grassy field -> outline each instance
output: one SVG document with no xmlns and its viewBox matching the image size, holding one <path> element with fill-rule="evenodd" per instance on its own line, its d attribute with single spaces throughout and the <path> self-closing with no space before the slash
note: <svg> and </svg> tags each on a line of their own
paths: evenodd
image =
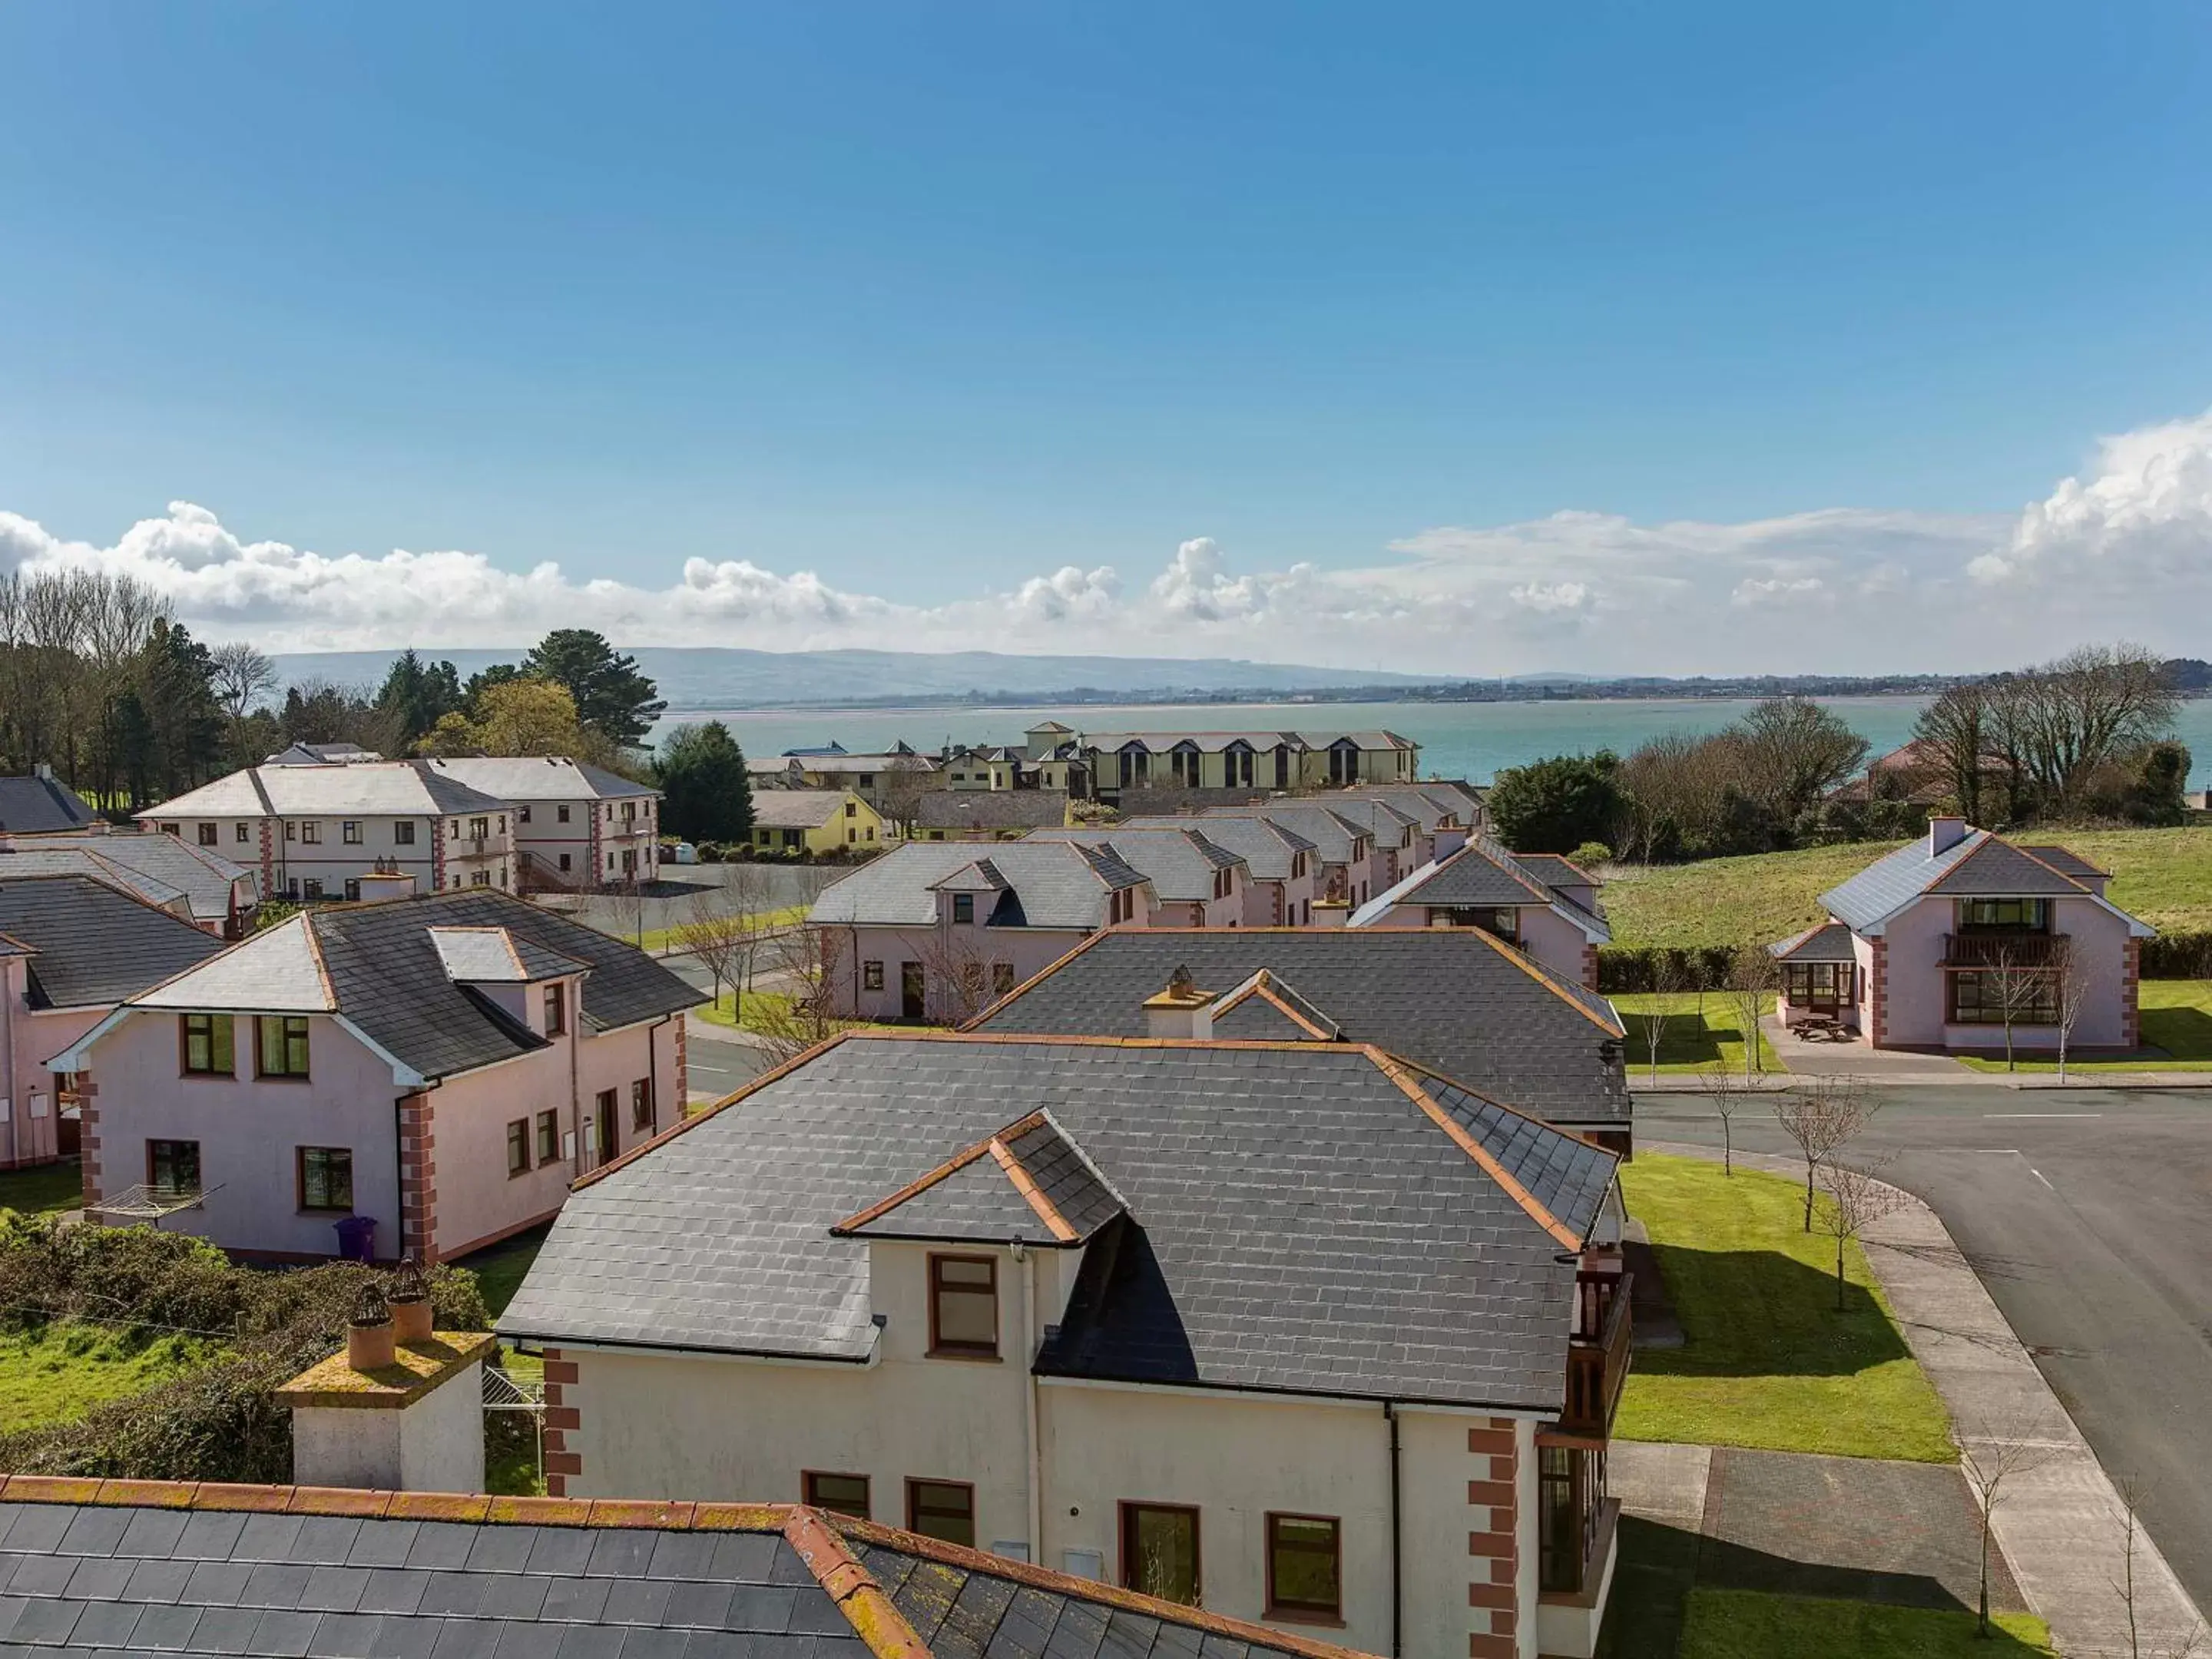
<svg viewBox="0 0 2212 1659">
<path fill-rule="evenodd" d="M 665 954 L 681 946 L 681 937 L 686 924 L 638 931 L 605 927 L 584 918 L 579 918 L 614 937 L 622 938 L 652 954 Z M 801 903 L 752 915 L 757 926 L 763 928 L 781 928 L 794 926 L 804 920 L 811 906 Z"/>
<path fill-rule="evenodd" d="M 1602 895 L 1618 945 L 1724 945 L 1779 939 L 1824 919 L 1816 897 L 1900 843 L 1869 842 L 1648 868 L 1623 865 L 1609 870 Z M 2027 832 L 2018 839 L 2062 843 L 2112 872 L 2108 897 L 2162 931 L 2212 928 L 2212 828 Z"/>
<path fill-rule="evenodd" d="M 139 1393 L 204 1362 L 217 1352 L 216 1346 L 198 1338 L 173 1334 L 117 1332 L 106 1327 L 73 1322 L 58 1322 L 36 1329 L 0 1335 L 0 1433 L 74 1419 L 96 1406 Z"/>
<path fill-rule="evenodd" d="M 12 1209 L 31 1215 L 55 1214 L 76 1208 L 82 1202 L 82 1184 L 78 1162 L 73 1158 L 56 1164 L 0 1172 L 0 1209 Z"/>
<path fill-rule="evenodd" d="M 2029 1614 L 1997 1615 L 1997 1633 L 1986 1641 L 1977 1635 L 1977 1621 L 1971 1613 L 1785 1596 L 1747 1590 L 1700 1588 L 1690 1591 L 1677 1659 L 2025 1659 L 2052 1654 L 2046 1625 Z"/>
<path fill-rule="evenodd" d="M 1740 1016 L 1732 997 L 1722 993 L 1614 994 L 1611 998 L 1629 1030 L 1624 1053 L 1631 1075 L 1649 1074 L 1650 1068 L 1648 1032 L 1653 1011 L 1663 1008 L 1667 1016 L 1660 1024 L 1659 1073 L 1663 1075 L 1695 1073 L 1721 1067 L 1741 1073 L 1744 1066 L 1746 1044 Z M 1760 1068 L 1771 1073 L 1788 1069 L 1763 1030 L 1758 1034 Z M 1775 1000 L 1771 995 L 1765 1000 L 1765 1012 L 1772 1012 Z"/>
<path fill-rule="evenodd" d="M 2154 1071 L 2212 1071 L 2212 981 L 2142 981 L 2139 990 L 2143 1057 L 2085 1061 L 2069 1058 L 2069 1074 Z M 2001 1073 L 2008 1069 L 2002 1055 L 1994 1059 L 1961 1056 L 1961 1063 L 1976 1070 Z M 2020 1060 L 2016 1068 L 2022 1073 L 2054 1073 L 2057 1068 L 2055 1060 Z"/>
<path fill-rule="evenodd" d="M 1686 1338 L 1680 1349 L 1638 1349 L 1615 1429 L 1628 1439 L 1729 1444 L 1772 1449 L 1941 1462 L 1956 1461 L 1944 1405 L 1911 1354 L 1856 1244 L 1846 1247 L 1846 1307 L 1837 1310 L 1832 1238 L 1802 1231 L 1802 1188 L 1777 1176 L 1740 1171 L 1731 1177 L 1705 1160 L 1642 1154 L 1620 1171 L 1628 1208 L 1647 1228 Z"/>
</svg>

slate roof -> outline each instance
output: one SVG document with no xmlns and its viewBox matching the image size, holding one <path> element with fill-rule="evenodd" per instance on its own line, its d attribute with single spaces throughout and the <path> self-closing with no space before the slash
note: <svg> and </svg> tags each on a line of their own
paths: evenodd
<svg viewBox="0 0 2212 1659">
<path fill-rule="evenodd" d="M 94 811 L 70 789 L 53 778 L 34 775 L 0 776 L 0 833 L 46 833 L 78 829 L 94 821 Z"/>
<path fill-rule="evenodd" d="M 630 945 L 502 892 L 472 889 L 379 903 L 320 907 L 304 911 L 234 947 L 201 969 L 131 1000 L 136 1006 L 340 1012 L 389 1054 L 426 1079 L 453 1075 L 544 1046 L 528 1030 L 452 975 L 439 937 L 488 971 L 510 960 L 526 980 L 586 969 L 580 986 L 583 1024 L 592 1030 L 612 1030 L 684 1011 L 708 997 Z M 495 960 L 455 943 L 468 930 L 489 930 L 507 936 Z"/>
<path fill-rule="evenodd" d="M 189 920 L 192 912 L 191 899 L 182 889 L 138 870 L 106 860 L 86 846 L 71 844 L 61 846 L 34 845 L 27 847 L 0 846 L 0 879 L 20 879 L 34 876 L 83 875 L 134 896 L 146 902 Z"/>
<path fill-rule="evenodd" d="M 1562 1400 L 1575 1249 L 1596 1218 L 1581 1158 L 1610 1172 L 1613 1156 L 1513 1112 L 1483 1113 L 1374 1049 L 1346 1044 L 1242 1045 L 848 1034 L 577 1185 L 498 1329 L 521 1338 L 865 1362 L 874 1346 L 866 1243 L 830 1231 L 906 1180 L 1042 1109 L 1128 1207 L 1089 1245 L 1059 1337 L 1040 1352 L 1041 1374 L 1550 1411 Z M 1546 1176 L 1559 1210 L 1533 1208 L 1498 1177 L 1501 1163 Z"/>
<path fill-rule="evenodd" d="M 1927 837 L 1919 838 L 1888 854 L 1820 897 L 1828 912 L 1863 936 L 1878 937 L 1891 917 L 1923 896 L 2081 896 L 2124 919 L 2133 937 L 2152 937 L 2154 930 L 2097 895 L 2088 884 L 2037 855 L 1983 829 L 1969 828 L 1960 841 L 1932 855 Z"/>
<path fill-rule="evenodd" d="M 1000 1033 L 1142 1036 L 1148 1030 L 1142 1000 L 1161 990 L 1177 965 L 1188 966 L 1199 988 L 1226 995 L 1265 969 L 1353 1040 L 1374 1044 L 1559 1123 L 1594 1127 L 1626 1127 L 1632 1112 L 1621 1062 L 1622 1029 L 1609 1002 L 1577 984 L 1557 978 L 1481 929 L 1322 930 L 1308 928 L 1138 929 L 1103 932 L 971 1021 L 972 1029 Z M 1245 1002 L 1219 1030 L 1224 1036 L 1285 1035 Z"/>
<path fill-rule="evenodd" d="M 1057 826 L 1066 823 L 1068 799 L 1065 791 L 1022 790 L 926 790 L 917 799 L 912 820 L 919 829 L 981 830 Z"/>
<path fill-rule="evenodd" d="M 1031 842 L 1058 840 L 1109 851 L 1150 879 L 1158 900 L 1173 902 L 1211 902 L 1216 896 L 1212 884 L 1217 872 L 1242 864 L 1239 855 L 1212 842 L 1194 825 L 1160 830 L 1046 828 L 1033 832 L 1027 839 Z"/>
<path fill-rule="evenodd" d="M 994 844 L 987 854 L 1008 896 L 988 919 L 991 925 L 1070 929 L 1096 928 L 1106 925 L 1109 894 L 1144 883 L 1144 876 L 1107 851 L 1058 841 L 1025 841 Z M 929 926 L 938 916 L 935 888 L 987 856 L 964 843 L 906 842 L 823 889 L 809 914 L 816 925 Z"/>
<path fill-rule="evenodd" d="M 255 817 L 443 816 L 501 811 L 507 804 L 438 770 L 438 762 L 421 759 L 393 762 L 360 762 L 317 765 L 275 764 L 241 769 L 137 815 L 143 821 L 164 821 Z"/>
<path fill-rule="evenodd" d="M 1856 953 L 1851 929 L 1841 923 L 1833 921 L 1815 926 L 1768 947 L 1770 952 L 1781 961 L 1803 963 L 1823 962 L 1856 962 Z"/>
<path fill-rule="evenodd" d="M 1225 817 L 1261 817 L 1288 828 L 1312 844 L 1319 861 L 1342 865 L 1351 861 L 1355 836 L 1372 840 L 1370 830 L 1326 807 L 1300 800 L 1287 800 L 1208 808 L 1200 816 L 1206 819 Z"/>
<path fill-rule="evenodd" d="M 1421 827 L 1418 815 L 1381 799 L 1361 796 L 1331 795 L 1324 804 L 1330 811 L 1366 830 L 1379 848 L 1396 848 L 1407 846 Z"/>
<path fill-rule="evenodd" d="M 1314 844 L 1291 827 L 1267 817 L 1209 815 L 1201 824 L 1186 815 L 1132 816 L 1115 827 L 1133 830 L 1199 828 L 1208 841 L 1244 859 L 1252 880 L 1282 881 L 1289 879 L 1295 854 L 1315 852 Z"/>
<path fill-rule="evenodd" d="M 35 951 L 28 967 L 30 1006 L 34 1008 L 96 1007 L 112 1005 L 222 951 L 222 942 L 188 922 L 86 875 L 58 875 L 15 879 L 0 876 L 0 933 Z"/>
<path fill-rule="evenodd" d="M 1515 863 L 1526 873 L 1549 887 L 1596 887 L 1601 884 L 1596 878 L 1566 858 L 1556 854 L 1517 853 L 1511 855 Z"/>
<path fill-rule="evenodd" d="M 1600 912 L 1567 896 L 1527 872 L 1517 857 L 1487 838 L 1473 839 L 1448 857 L 1424 865 L 1360 907 L 1348 920 L 1349 927 L 1365 930 L 1381 921 L 1392 909 L 1403 905 L 1445 908 L 1545 906 L 1580 927 L 1593 942 L 1610 940 L 1610 927 Z"/>
<path fill-rule="evenodd" d="M 1279 1036 L 1291 1040 L 1340 1040 L 1346 1036 L 1340 1023 L 1268 969 L 1261 969 L 1237 988 L 1217 999 L 1210 1012 L 1216 1035 L 1243 1036 Z M 1224 1030 L 1224 1020 L 1234 1025 L 1242 1018 L 1245 1024 L 1235 1030 Z"/>
<path fill-rule="evenodd" d="M 849 797 L 846 790 L 795 790 L 765 791 L 753 802 L 753 821 L 756 827 L 819 829 L 840 815 Z"/>
<path fill-rule="evenodd" d="M 1084 1243 L 1105 1224 L 1126 1213 L 1126 1206 L 1097 1168 L 1047 1111 L 1039 1111 L 1006 1127 L 830 1230 L 838 1236 L 1000 1243 L 1060 1248 Z"/>
<path fill-rule="evenodd" d="M 216 923 L 228 919 L 234 907 L 250 908 L 258 898 L 258 878 L 254 871 L 183 837 L 152 831 L 123 831 L 51 836 L 14 844 L 17 855 L 83 854 L 171 893 L 182 893 L 194 918 Z M 145 885 L 136 889 L 153 896 Z"/>
<path fill-rule="evenodd" d="M 879 1650 L 941 1659 L 1341 1659 L 1343 1650 L 874 1524 L 794 1505 L 513 1499 L 282 1487 L 58 1480 L 10 1476 L 0 1501 L 0 1642 L 9 1654 L 192 1652 L 276 1659 L 373 1655 L 383 1659 L 871 1659 Z"/>
<path fill-rule="evenodd" d="M 2021 850 L 2064 874 L 2076 878 L 2102 879 L 2109 878 L 2111 873 L 2066 847 L 2052 844 L 2024 844 Z"/>
<path fill-rule="evenodd" d="M 1475 815 L 1471 800 L 1456 790 L 1441 786 L 1404 785 L 1360 785 L 1330 792 L 1323 799 L 1363 799 L 1382 802 L 1416 818 L 1425 833 L 1433 834 L 1449 818 L 1460 827 L 1471 827 Z"/>
<path fill-rule="evenodd" d="M 661 791 L 605 769 L 563 757 L 470 757 L 430 760 L 431 768 L 469 787 L 502 800 L 517 803 L 659 797 Z"/>
</svg>

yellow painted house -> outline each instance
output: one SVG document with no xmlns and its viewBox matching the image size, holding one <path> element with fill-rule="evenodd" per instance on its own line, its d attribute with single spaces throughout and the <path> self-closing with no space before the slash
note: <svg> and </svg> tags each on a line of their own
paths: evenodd
<svg viewBox="0 0 2212 1659">
<path fill-rule="evenodd" d="M 851 790 L 761 790 L 755 793 L 752 844 L 757 849 L 781 851 L 802 849 L 818 854 L 840 849 L 873 849 L 882 845 L 885 833 L 883 820 L 873 806 Z"/>
</svg>

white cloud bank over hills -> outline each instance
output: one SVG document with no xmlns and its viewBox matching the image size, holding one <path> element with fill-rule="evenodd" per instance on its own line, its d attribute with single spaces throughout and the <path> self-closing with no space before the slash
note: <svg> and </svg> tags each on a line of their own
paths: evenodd
<svg viewBox="0 0 2212 1659">
<path fill-rule="evenodd" d="M 1001 592 L 921 606 L 836 589 L 810 570 L 781 574 L 744 559 L 689 559 L 670 587 L 570 579 L 553 562 L 514 572 L 465 550 L 325 555 L 275 541 L 243 542 L 204 507 L 178 501 L 105 547 L 58 539 L 30 519 L 0 510 L 0 571 L 82 567 L 133 574 L 167 592 L 195 631 L 287 650 L 523 645 L 554 626 L 591 625 L 624 644 L 1228 656 L 1449 675 L 1492 675 L 1560 667 L 1607 673 L 1995 667 L 2052 653 L 2085 640 L 2127 636 L 2177 653 L 2205 654 L 2199 623 L 2212 592 L 2212 413 L 2103 440 L 2094 468 L 2010 519 L 1832 508 L 1751 522 L 1640 524 L 1579 511 L 1492 528 L 1435 527 L 1390 544 L 1386 556 L 1357 568 L 1238 571 L 1211 537 L 1187 540 L 1149 580 L 1070 565 Z"/>
</svg>

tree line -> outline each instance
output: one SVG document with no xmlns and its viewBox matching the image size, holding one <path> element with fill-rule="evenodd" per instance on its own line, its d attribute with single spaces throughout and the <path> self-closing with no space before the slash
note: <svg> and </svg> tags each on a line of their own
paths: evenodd
<svg viewBox="0 0 2212 1659">
<path fill-rule="evenodd" d="M 1765 699 L 1721 732 L 1662 734 L 1628 754 L 1555 757 L 1498 773 L 1486 802 L 1491 822 L 1515 851 L 1615 854 L 1644 863 L 1768 852 L 1826 842 L 1906 837 L 1923 828 L 1931 804 L 1942 804 L 1983 827 L 2093 822 L 2179 823 L 2191 755 L 2171 733 L 2180 696 L 2171 666 L 2137 647 L 2087 647 L 2052 662 L 1947 688 L 1918 716 L 1911 745 L 1868 770 L 1869 744 L 1832 708 L 1797 695 Z M 1865 769 L 1863 786 L 1838 793 Z"/>
<path fill-rule="evenodd" d="M 374 690 L 309 678 L 283 687 L 271 659 L 246 641 L 203 642 L 171 616 L 159 592 L 130 577 L 79 570 L 0 576 L 0 775 L 26 773 L 41 763 L 101 810 L 121 818 L 298 744 L 349 743 L 384 756 L 564 755 L 663 787 L 667 829 L 685 837 L 738 840 L 750 832 L 750 779 L 742 751 L 722 722 L 677 727 L 653 757 L 638 749 L 665 708 L 652 679 L 594 630 L 554 629 L 514 664 L 495 665 L 463 679 L 453 664 L 404 649 Z"/>
</svg>

